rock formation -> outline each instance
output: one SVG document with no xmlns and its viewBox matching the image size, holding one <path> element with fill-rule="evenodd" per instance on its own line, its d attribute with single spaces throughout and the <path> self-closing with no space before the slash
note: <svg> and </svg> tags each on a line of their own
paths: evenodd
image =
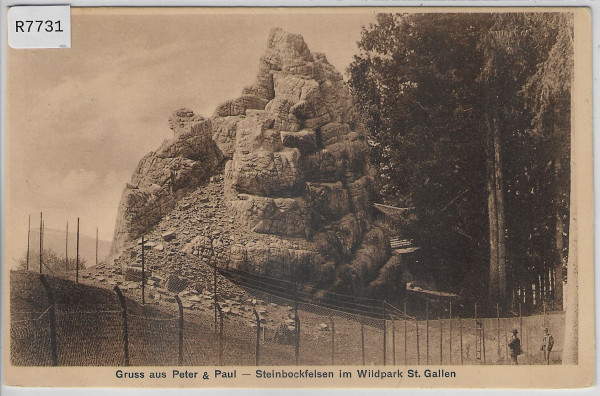
<svg viewBox="0 0 600 396">
<path fill-rule="evenodd" d="M 217 171 L 223 157 L 220 151 L 212 140 L 212 121 L 196 115 L 189 109 L 182 109 L 175 112 L 168 122 L 175 135 L 174 139 L 164 141 L 159 149 L 146 155 L 139 163 L 130 181 L 126 185 L 120 201 L 111 251 L 109 256 L 114 257 L 122 248 L 127 241 L 135 240 L 160 221 L 162 217 L 175 207 L 176 202 L 197 188 L 200 184 Z"/>
<path fill-rule="evenodd" d="M 177 111 L 170 120 L 176 137 L 142 159 L 122 196 L 113 246 L 115 256 L 143 233 L 165 231 L 153 228 L 182 198 L 203 185 L 211 175 L 223 172 L 223 202 L 232 221 L 217 235 L 206 233 L 207 226 L 190 235 L 181 247 L 183 254 L 194 254 L 207 258 L 206 251 L 218 247 L 219 265 L 275 277 L 298 280 L 340 292 L 367 294 L 382 291 L 391 281 L 397 259 L 390 260 L 389 236 L 373 222 L 372 205 L 375 194 L 365 134 L 357 120 L 356 111 L 342 77 L 322 54 L 310 52 L 302 36 L 272 29 L 265 53 L 261 58 L 256 82 L 242 90 L 241 96 L 219 106 L 211 119 L 204 119 L 185 109 Z M 220 166 L 226 160 L 224 172 Z"/>
</svg>

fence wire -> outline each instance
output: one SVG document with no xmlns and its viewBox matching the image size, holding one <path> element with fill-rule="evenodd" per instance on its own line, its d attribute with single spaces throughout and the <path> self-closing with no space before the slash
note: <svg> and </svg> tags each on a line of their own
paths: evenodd
<svg viewBox="0 0 600 396">
<path fill-rule="evenodd" d="M 55 318 L 57 365 L 76 366 L 124 365 L 128 354 L 130 365 L 140 366 L 165 365 L 240 365 L 270 365 L 447 365 L 512 364 L 508 345 L 513 329 L 518 331 L 523 353 L 518 359 L 520 364 L 545 364 L 542 348 L 543 327 L 549 327 L 554 335 L 555 345 L 550 358 L 552 364 L 560 363 L 563 343 L 564 315 L 541 310 L 537 315 L 524 317 L 507 308 L 493 307 L 498 317 L 462 317 L 469 307 L 450 308 L 449 304 L 434 302 L 427 306 L 429 320 L 408 315 L 405 310 L 379 300 L 367 299 L 341 300 L 342 295 L 327 295 L 283 281 L 269 289 L 267 277 L 256 277 L 256 283 L 238 273 L 238 284 L 253 297 L 252 302 L 217 298 L 225 309 L 219 314 L 216 327 L 213 318 L 213 306 L 202 310 L 183 309 L 183 327 L 181 327 L 178 306 L 173 304 L 157 308 L 128 301 L 126 309 L 127 323 L 116 293 L 104 290 L 100 296 L 78 290 L 71 284 L 54 292 L 55 304 L 42 307 L 38 304 L 33 312 L 11 311 L 11 362 L 19 366 L 45 366 L 53 364 L 52 351 L 51 317 Z"/>
</svg>

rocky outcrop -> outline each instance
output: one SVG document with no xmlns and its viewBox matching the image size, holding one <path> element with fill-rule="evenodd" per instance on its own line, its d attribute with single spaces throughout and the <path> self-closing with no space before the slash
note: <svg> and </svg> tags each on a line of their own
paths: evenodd
<svg viewBox="0 0 600 396">
<path fill-rule="evenodd" d="M 243 96 L 257 98 L 244 101 L 257 106 L 247 107 L 243 116 L 240 111 L 225 113 L 238 118 L 229 121 L 214 119 L 220 125 L 235 122 L 235 140 L 232 136 L 234 128 L 221 128 L 223 134 L 217 134 L 217 141 L 232 142 L 226 147 L 231 156 L 225 167 L 226 197 L 239 226 L 245 227 L 254 233 L 272 235 L 277 239 L 269 245 L 258 242 L 246 245 L 237 244 L 232 247 L 232 258 L 226 265 L 275 277 L 298 277 L 305 281 L 335 285 L 336 290 L 363 291 L 378 275 L 378 271 L 390 257 L 389 244 L 384 232 L 373 225 L 371 211 L 374 196 L 372 175 L 369 168 L 368 147 L 364 133 L 357 122 L 355 109 L 341 75 L 328 62 L 324 55 L 311 53 L 301 36 L 274 29 L 270 35 L 265 53 L 261 59 L 255 83 L 243 90 Z M 258 98 L 266 102 L 265 108 L 260 108 Z M 232 105 L 228 102 L 218 109 L 228 109 Z M 293 244 L 302 241 L 302 248 Z"/>
<path fill-rule="evenodd" d="M 177 201 L 198 187 L 217 171 L 223 159 L 223 155 L 212 139 L 212 121 L 194 114 L 191 110 L 182 109 L 175 112 L 169 120 L 169 124 L 175 135 L 174 139 L 164 141 L 156 151 L 148 154 L 141 160 L 124 190 L 120 201 L 110 256 L 116 256 L 128 241 L 134 240 L 158 223 L 163 216 L 174 208 Z"/>
<path fill-rule="evenodd" d="M 386 281 L 380 272 L 383 267 L 388 275 L 396 265 L 391 262 L 388 235 L 373 222 L 372 204 L 375 197 L 372 172 L 368 158 L 369 148 L 347 88 L 340 73 L 329 63 L 323 54 L 311 53 L 301 36 L 273 28 L 270 34 L 255 82 L 242 90 L 241 96 L 218 106 L 212 118 L 205 119 L 186 109 L 178 110 L 169 121 L 176 137 L 142 159 L 123 195 L 113 247 L 117 251 L 144 232 L 164 233 L 166 229 L 152 230 L 155 224 L 185 196 L 199 187 L 208 177 L 217 173 L 224 159 L 222 202 L 232 220 L 218 235 L 201 228 L 183 245 L 173 245 L 165 239 L 165 254 L 180 249 L 181 253 L 205 261 L 216 260 L 221 267 L 231 267 L 273 277 L 299 280 L 343 292 L 368 293 L 375 285 L 378 293 L 385 288 Z M 169 228 L 178 239 L 181 232 L 171 220 Z"/>
</svg>

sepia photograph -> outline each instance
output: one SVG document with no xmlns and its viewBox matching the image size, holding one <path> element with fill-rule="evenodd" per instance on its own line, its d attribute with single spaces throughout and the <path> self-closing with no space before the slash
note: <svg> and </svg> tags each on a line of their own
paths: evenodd
<svg viewBox="0 0 600 396">
<path fill-rule="evenodd" d="M 352 8 L 71 8 L 71 48 L 7 49 L 4 265 L 4 362 L 7 384 L 20 386 L 215 387 L 580 387 L 594 384 L 593 211 L 591 100 L 591 25 L 589 12 L 580 8 L 513 8 Z"/>
</svg>

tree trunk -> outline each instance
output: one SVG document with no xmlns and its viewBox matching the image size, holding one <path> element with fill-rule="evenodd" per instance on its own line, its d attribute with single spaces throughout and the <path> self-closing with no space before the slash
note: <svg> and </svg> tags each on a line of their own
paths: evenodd
<svg viewBox="0 0 600 396">
<path fill-rule="evenodd" d="M 488 175 L 487 179 L 488 201 L 489 232 L 490 254 L 490 262 L 489 297 L 492 302 L 499 302 L 504 303 L 506 298 L 506 271 L 505 248 L 505 237 L 504 204 L 502 190 L 503 186 L 501 161 L 500 142 L 498 123 L 496 115 L 492 115 L 488 107 L 487 128 L 487 169 Z"/>
<path fill-rule="evenodd" d="M 489 296 L 491 301 L 496 300 L 499 294 L 499 284 L 498 255 L 497 250 L 498 246 L 498 242 L 496 206 L 495 181 L 494 159 L 494 152 L 492 132 L 488 124 L 487 149 L 486 161 L 487 163 L 487 180 L 488 202 L 489 236 Z"/>
<path fill-rule="evenodd" d="M 565 329 L 563 359 L 563 364 L 578 364 L 578 259 L 577 255 L 578 251 L 577 246 L 577 213 L 576 196 L 577 190 L 575 180 L 576 178 L 572 173 L 571 178 L 570 204 L 569 241 L 568 254 L 566 296 L 565 317 Z M 576 169 L 574 162 L 574 156 L 571 156 L 571 169 Z"/>
<path fill-rule="evenodd" d="M 563 253 L 564 246 L 563 241 L 564 226 L 563 222 L 561 202 L 562 196 L 562 189 L 561 168 L 560 159 L 555 160 L 555 182 L 557 186 L 555 196 L 555 200 L 554 204 L 555 208 L 556 232 L 555 234 L 556 262 L 554 268 L 554 304 L 557 309 L 564 309 L 563 304 L 563 262 L 564 258 Z"/>
<path fill-rule="evenodd" d="M 500 134 L 497 114 L 494 119 L 494 153 L 495 183 L 496 205 L 496 209 L 498 233 L 498 263 L 499 283 L 500 287 L 499 294 L 499 302 L 506 303 L 507 280 L 506 273 L 506 258 L 505 235 L 505 218 L 504 209 L 503 186 L 503 178 L 501 156 Z"/>
</svg>

